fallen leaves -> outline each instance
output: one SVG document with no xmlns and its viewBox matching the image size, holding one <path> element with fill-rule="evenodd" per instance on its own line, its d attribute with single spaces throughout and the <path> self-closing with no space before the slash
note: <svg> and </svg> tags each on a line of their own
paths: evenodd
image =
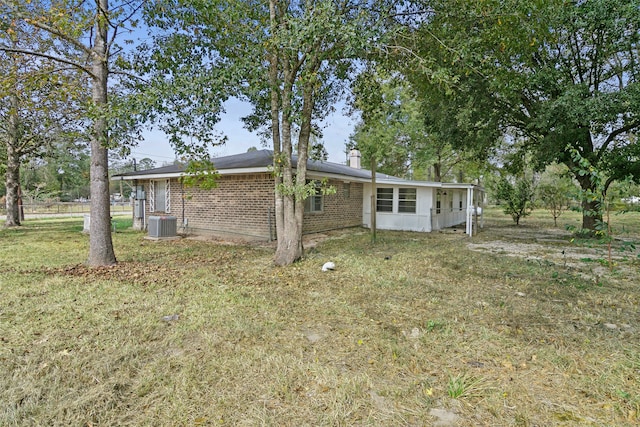
<svg viewBox="0 0 640 427">
<path fill-rule="evenodd" d="M 101 280 L 122 282 L 123 283 L 132 283 L 137 285 L 168 284 L 174 283 L 184 275 L 184 272 L 180 269 L 167 266 L 152 266 L 148 263 L 136 262 L 120 262 L 112 266 L 90 267 L 84 264 L 79 264 L 57 268 L 48 267 L 41 269 L 41 272 L 47 275 L 55 275 L 76 277 L 91 281 Z"/>
</svg>

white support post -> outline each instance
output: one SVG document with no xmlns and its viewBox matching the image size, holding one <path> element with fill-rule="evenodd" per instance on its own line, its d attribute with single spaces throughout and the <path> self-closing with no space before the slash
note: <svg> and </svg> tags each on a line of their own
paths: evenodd
<svg viewBox="0 0 640 427">
<path fill-rule="evenodd" d="M 466 234 L 472 237 L 473 235 L 473 227 L 474 205 L 474 194 L 473 187 L 469 187 L 471 188 L 467 188 L 467 211 L 466 230 Z"/>
</svg>

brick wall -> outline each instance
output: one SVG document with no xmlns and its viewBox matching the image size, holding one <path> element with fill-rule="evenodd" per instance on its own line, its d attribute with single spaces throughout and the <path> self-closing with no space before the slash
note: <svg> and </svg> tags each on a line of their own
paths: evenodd
<svg viewBox="0 0 640 427">
<path fill-rule="evenodd" d="M 274 201 L 273 181 L 269 173 L 224 176 L 219 179 L 217 188 L 210 190 L 204 190 L 196 188 L 188 188 L 184 190 L 185 198 L 185 216 L 188 220 L 188 232 L 196 234 L 219 233 L 229 233 L 247 237 L 257 237 L 263 239 L 269 239 L 269 212 L 273 217 Z M 178 182 L 172 182 L 172 200 L 176 195 L 176 210 L 180 201 L 180 186 Z M 180 205 L 180 213 L 178 217 L 182 215 Z"/>
<path fill-rule="evenodd" d="M 341 181 L 329 180 L 328 184 L 336 188 L 336 193 L 331 195 L 325 195 L 323 201 L 323 210 L 319 213 L 305 213 L 304 218 L 304 234 L 330 230 L 335 229 L 362 225 L 363 197 L 363 185 L 360 183 L 345 183 Z"/>
<path fill-rule="evenodd" d="M 202 190 L 198 188 L 182 188 L 178 180 L 170 180 L 170 212 L 149 212 L 149 203 L 146 203 L 146 219 L 150 215 L 169 215 L 177 217 L 179 232 L 186 217 L 188 221 L 187 233 L 201 235 L 226 233 L 232 235 L 264 239 L 275 238 L 274 187 L 273 179 L 269 173 L 230 175 L 222 176 L 218 182 L 218 187 L 211 190 Z M 346 184 L 340 181 L 328 181 L 337 190 L 336 194 L 324 196 L 322 213 L 306 213 L 304 217 L 304 232 L 309 233 L 362 225 L 362 184 L 356 183 Z M 149 182 L 145 181 L 145 191 L 150 191 Z M 184 196 L 184 219 L 183 216 L 183 194 Z"/>
</svg>

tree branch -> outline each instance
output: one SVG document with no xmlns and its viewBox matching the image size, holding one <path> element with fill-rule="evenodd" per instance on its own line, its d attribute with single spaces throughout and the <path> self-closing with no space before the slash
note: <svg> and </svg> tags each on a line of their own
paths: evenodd
<svg viewBox="0 0 640 427">
<path fill-rule="evenodd" d="M 116 24 L 115 25 L 114 29 L 120 27 L 124 26 L 124 23 L 128 21 L 139 12 L 142 8 L 145 2 L 144 0 L 140 1 L 138 5 L 132 8 L 130 13 L 123 18 Z M 134 3 L 135 0 L 131 0 L 133 1 L 128 2 L 124 5 L 121 5 L 121 9 Z"/>
<path fill-rule="evenodd" d="M 12 48 L 3 44 L 0 44 L 0 51 L 17 53 L 39 57 L 66 64 L 71 66 L 79 70 L 88 74 L 91 78 L 95 78 L 95 76 L 90 69 L 76 62 L 62 58 L 56 56 L 34 51 L 16 48 Z"/>
<path fill-rule="evenodd" d="M 125 71 L 117 70 L 116 71 L 110 70 L 109 74 L 126 76 L 132 79 L 137 80 L 143 83 L 149 83 L 150 81 L 139 76 L 130 73 Z"/>
<path fill-rule="evenodd" d="M 597 161 L 600 161 L 605 152 L 607 151 L 608 147 L 613 141 L 616 137 L 622 134 L 630 131 L 635 128 L 640 127 L 640 120 L 636 120 L 610 133 L 606 140 L 600 148 L 596 157 Z"/>
<path fill-rule="evenodd" d="M 92 53 L 91 49 L 86 46 L 75 39 L 55 28 L 41 22 L 39 22 L 31 17 L 23 13 L 13 10 L 12 9 L 12 14 L 17 18 L 22 20 L 29 25 L 44 31 L 57 37 L 71 44 L 88 55 Z M 5 1 L 1 3 L 6 4 Z"/>
<path fill-rule="evenodd" d="M 114 30 L 111 39 L 107 44 L 109 53 L 112 45 L 116 42 L 119 29 L 124 28 L 124 23 L 128 21 L 141 10 L 145 2 L 144 0 L 139 2 L 137 6 L 132 7 L 130 13 L 126 14 L 122 19 L 115 23 L 112 23 L 110 19 L 107 19 L 109 26 Z M 136 0 L 132 0 L 118 6 L 120 10 L 132 5 Z"/>
</svg>

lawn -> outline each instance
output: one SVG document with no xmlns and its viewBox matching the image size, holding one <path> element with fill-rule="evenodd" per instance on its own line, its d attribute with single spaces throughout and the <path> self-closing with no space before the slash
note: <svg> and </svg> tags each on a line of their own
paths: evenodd
<svg viewBox="0 0 640 427">
<path fill-rule="evenodd" d="M 20 229 L 0 230 L 0 426 L 80 426 L 196 426 L 439 425 L 444 426 L 637 425 L 640 409 L 639 280 L 640 214 L 615 216 L 614 266 L 610 270 L 606 245 L 594 240 L 575 240 L 564 228 L 554 229 L 548 215 L 540 210 L 516 227 L 497 210 L 486 210 L 485 230 L 470 241 L 460 230 L 434 234 L 379 232 L 379 243 L 372 244 L 366 230 L 356 229 L 316 236 L 303 261 L 284 269 L 272 265 L 272 246 L 186 239 L 160 242 L 145 240 L 144 235 L 127 229 L 127 220 L 117 220 L 114 242 L 119 263 L 116 267 L 89 269 L 82 264 L 88 253 L 88 237 L 82 233 L 82 219 L 29 220 Z M 559 223 L 578 225 L 577 213 L 565 213 Z M 335 261 L 336 271 L 320 272 L 325 261 Z"/>
</svg>

